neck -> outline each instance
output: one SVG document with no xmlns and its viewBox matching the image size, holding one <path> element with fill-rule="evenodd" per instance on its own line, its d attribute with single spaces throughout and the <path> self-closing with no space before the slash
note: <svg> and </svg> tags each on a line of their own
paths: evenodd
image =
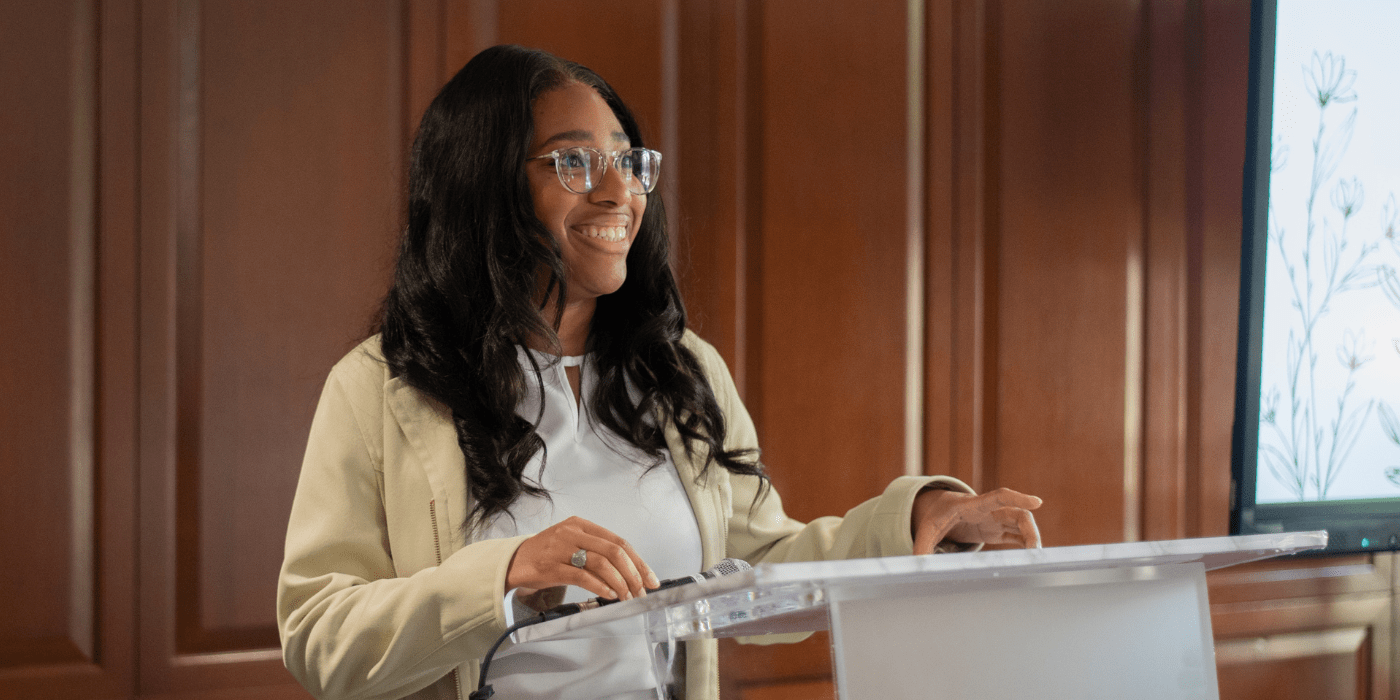
<svg viewBox="0 0 1400 700">
<path fill-rule="evenodd" d="M 596 296 L 566 303 L 557 333 L 560 344 L 559 351 L 566 356 L 583 355 L 586 351 L 588 335 L 596 305 Z M 554 352 L 543 339 L 533 337 L 528 344 L 531 349 L 543 352 Z M 544 317 L 548 320 L 552 320 L 557 309 L 552 303 L 543 310 Z"/>
</svg>

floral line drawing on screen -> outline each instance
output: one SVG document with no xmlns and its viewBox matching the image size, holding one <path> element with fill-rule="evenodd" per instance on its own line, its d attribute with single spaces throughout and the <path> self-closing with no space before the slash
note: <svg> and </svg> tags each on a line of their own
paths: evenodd
<svg viewBox="0 0 1400 700">
<path fill-rule="evenodd" d="M 1320 347 L 1336 337 L 1322 335 L 1317 324 L 1352 295 L 1376 286 L 1400 310 L 1400 276 L 1391 265 L 1365 265 L 1381 246 L 1380 240 L 1349 248 L 1350 236 L 1369 238 L 1370 229 L 1354 220 L 1365 204 L 1365 189 L 1359 177 L 1340 178 L 1337 173 L 1351 142 L 1360 108 L 1354 107 L 1339 120 L 1329 108 L 1357 101 L 1355 70 L 1346 69 L 1345 57 L 1314 51 L 1308 65 L 1303 65 L 1302 85 L 1316 110 L 1317 130 L 1310 144 L 1312 164 L 1301 212 L 1271 196 L 1269 206 L 1271 252 L 1286 273 L 1290 304 L 1284 378 L 1261 391 L 1259 457 L 1273 477 L 1298 501 L 1324 499 L 1342 472 L 1378 400 L 1357 395 L 1357 380 L 1375 358 L 1364 329 L 1346 328 L 1334 348 Z M 1319 392 L 1320 376 L 1337 370 L 1319 368 L 1319 358 L 1334 354 L 1345 377 L 1335 401 Z M 1393 192 L 1383 206 L 1381 234 L 1400 253 L 1395 231 L 1396 206 Z M 1390 407 L 1381 402 L 1381 429 L 1400 447 L 1400 428 Z M 1283 138 L 1275 137 L 1270 172 L 1278 173 L 1287 167 L 1289 147 Z M 1400 468 L 1390 467 L 1385 472 L 1386 479 L 1400 487 Z M 1328 216 L 1326 203 L 1340 218 Z"/>
<path fill-rule="evenodd" d="M 1378 270 L 1378 281 L 1386 298 L 1400 311 L 1400 276 L 1392 265 L 1381 265 Z M 1383 219 L 1384 225 L 1383 236 L 1400 256 L 1400 238 L 1397 238 L 1397 217 L 1400 217 L 1394 193 L 1391 193 L 1384 207 Z M 1379 414 L 1385 435 L 1400 448 L 1400 420 L 1386 402 L 1381 401 L 1379 405 Z M 1385 469 L 1385 478 L 1400 487 L 1400 466 L 1390 466 Z M 1393 338 L 1392 343 L 1397 355 L 1400 355 L 1400 338 Z"/>
<path fill-rule="evenodd" d="M 1386 402 L 1380 401 L 1378 409 L 1378 413 L 1384 434 L 1400 448 L 1400 420 Z M 1392 466 L 1385 469 L 1386 478 L 1400 487 L 1400 466 Z M 1400 347 L 1397 347 L 1397 352 L 1400 352 Z"/>
<path fill-rule="evenodd" d="M 1398 256 L 1400 256 L 1400 233 L 1397 222 L 1400 217 L 1400 213 L 1397 209 L 1395 194 L 1392 192 L 1383 206 L 1383 236 Z M 1388 300 L 1400 311 L 1400 274 L 1395 266 L 1381 264 L 1377 270 L 1377 282 Z M 1398 353 L 1400 353 L 1400 337 L 1392 340 Z"/>
</svg>

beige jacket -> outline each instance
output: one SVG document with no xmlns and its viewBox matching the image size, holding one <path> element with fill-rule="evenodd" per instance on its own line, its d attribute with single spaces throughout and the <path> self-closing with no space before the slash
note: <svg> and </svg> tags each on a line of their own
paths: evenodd
<svg viewBox="0 0 1400 700">
<path fill-rule="evenodd" d="M 462 699 L 476 687 L 478 659 L 505 629 L 503 604 L 507 567 L 522 538 L 470 541 L 462 526 L 469 509 L 463 457 L 447 408 L 389 375 L 375 336 L 347 355 L 332 369 L 316 411 L 290 519 L 276 601 L 285 666 L 315 697 L 348 700 L 389 698 Z M 699 524 L 705 569 L 729 555 L 755 563 L 911 554 L 911 501 L 920 488 L 933 483 L 970 492 L 966 485 L 950 477 L 906 477 L 895 480 L 883 494 L 852 509 L 844 518 L 826 517 L 805 525 L 786 516 L 775 491 L 751 509 L 759 481 L 714 467 L 701 479 L 704 451 L 689 459 L 675 431 L 668 427 L 667 442 Z M 688 331 L 683 342 L 699 358 L 728 424 L 727 448 L 757 447 L 756 433 L 723 361 L 713 347 Z M 687 645 L 688 698 L 712 700 L 718 697 L 717 649 L 714 640 L 703 640 Z"/>
</svg>

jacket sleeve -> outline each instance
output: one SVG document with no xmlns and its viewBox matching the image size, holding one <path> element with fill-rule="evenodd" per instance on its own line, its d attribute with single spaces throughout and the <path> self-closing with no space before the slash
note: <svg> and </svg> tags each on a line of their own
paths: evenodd
<svg viewBox="0 0 1400 700">
<path fill-rule="evenodd" d="M 285 666 L 315 697 L 345 700 L 398 698 L 434 683 L 464 661 L 481 656 L 504 630 L 503 594 L 506 569 L 522 538 L 483 541 L 463 547 L 438 565 L 398 578 L 391 553 L 383 497 L 383 472 L 377 448 L 382 439 L 382 422 L 369 423 L 364 418 L 382 414 L 382 379 L 347 370 L 343 361 L 327 382 L 315 415 L 290 519 L 277 596 L 277 613 Z"/>
<path fill-rule="evenodd" d="M 913 551 L 912 512 L 914 497 L 926 487 L 941 488 L 972 493 L 972 489 L 958 479 L 944 476 L 897 477 L 883 493 L 852 508 L 842 517 L 824 517 L 805 524 L 788 517 L 783 510 L 781 498 L 774 488 L 760 489 L 760 481 L 754 477 L 729 474 L 732 508 L 729 516 L 727 554 L 755 564 L 761 562 L 805 561 L 911 555 Z M 696 339 L 692 347 L 703 365 L 726 421 L 726 449 L 748 448 L 757 450 L 757 437 L 753 422 L 739 398 L 731 376 L 718 353 L 708 344 Z M 960 549 L 959 545 L 949 543 L 940 546 L 940 552 Z"/>
</svg>

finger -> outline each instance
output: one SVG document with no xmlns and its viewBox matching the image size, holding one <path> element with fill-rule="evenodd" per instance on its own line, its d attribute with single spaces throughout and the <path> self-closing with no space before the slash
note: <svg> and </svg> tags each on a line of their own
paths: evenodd
<svg viewBox="0 0 1400 700">
<path fill-rule="evenodd" d="M 1007 507 L 1034 510 L 1042 505 L 1042 499 L 1005 488 L 999 488 L 968 500 L 968 505 L 982 512 L 988 512 Z"/>
<path fill-rule="evenodd" d="M 579 568 L 566 563 L 554 569 L 549 576 L 550 580 L 557 581 L 557 585 L 569 585 L 581 588 L 601 598 L 614 599 L 619 599 L 619 591 L 588 568 Z M 589 566 L 593 566 L 591 561 Z"/>
<path fill-rule="evenodd" d="M 622 600 L 628 600 L 634 597 L 629 588 L 625 579 L 619 572 L 612 562 L 596 552 L 590 551 L 584 570 L 592 574 L 610 588 L 612 592 L 606 597 Z"/>
<path fill-rule="evenodd" d="M 913 554 L 917 555 L 932 554 L 945 535 L 944 530 L 928 520 L 917 524 L 913 550 Z"/>
<path fill-rule="evenodd" d="M 1005 508 L 996 510 L 991 514 L 996 524 L 996 530 L 988 539 L 988 543 L 1005 544 L 1013 544 L 1025 548 L 1040 548 L 1041 544 L 1038 530 L 1032 514 L 1027 510 L 1016 508 Z"/>
<path fill-rule="evenodd" d="M 625 587 L 637 596 L 645 594 L 647 588 L 657 588 L 660 584 L 656 576 L 630 543 L 606 528 L 587 520 L 574 516 L 563 522 L 595 538 L 621 548 L 621 554 L 609 547 L 596 550 L 608 557 L 628 583 Z"/>
<path fill-rule="evenodd" d="M 629 542 L 623 540 L 621 544 L 627 555 L 642 584 L 642 590 L 637 594 L 645 595 L 647 589 L 657 589 L 660 585 L 659 579 Z"/>
<path fill-rule="evenodd" d="M 1042 547 L 1041 540 L 1037 525 L 1032 514 L 1026 510 L 1018 510 L 1016 513 L 1016 520 L 1019 532 L 1025 542 L 1023 546 L 1026 548 L 1034 548 L 1038 549 Z"/>
<path fill-rule="evenodd" d="M 589 551 L 587 568 L 618 589 L 624 600 L 645 594 L 642 576 L 633 559 L 633 553 L 629 553 L 630 546 L 613 535 L 612 539 L 579 533 L 578 547 Z"/>
<path fill-rule="evenodd" d="M 655 589 L 659 588 L 661 584 L 659 578 L 650 567 L 641 559 L 640 555 L 634 553 L 634 563 L 640 565 L 646 584 L 645 589 Z"/>
</svg>

